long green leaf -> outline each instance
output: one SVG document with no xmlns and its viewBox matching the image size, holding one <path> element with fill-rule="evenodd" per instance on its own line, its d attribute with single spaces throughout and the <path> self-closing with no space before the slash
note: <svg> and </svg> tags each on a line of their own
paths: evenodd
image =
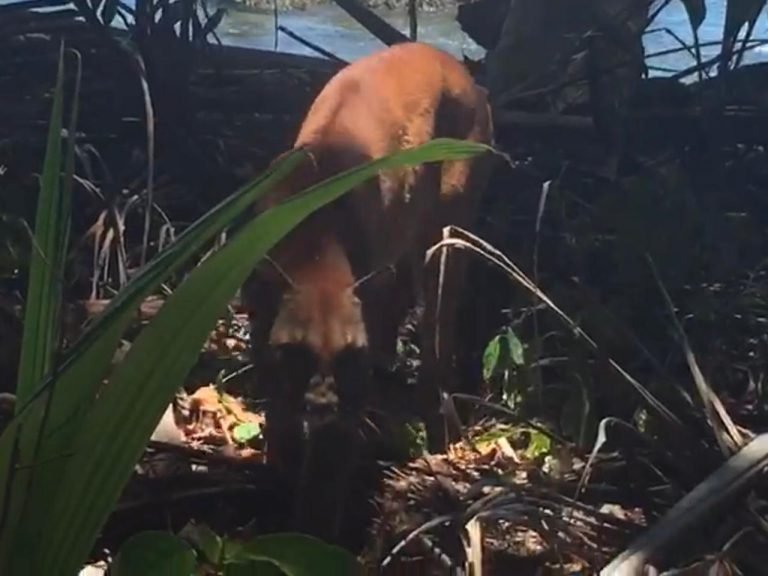
<svg viewBox="0 0 768 576">
<path fill-rule="evenodd" d="M 242 188 L 210 212 L 181 235 L 176 243 L 158 256 L 115 298 L 107 309 L 75 346 L 59 370 L 16 418 L 24 421 L 20 438 L 21 447 L 37 447 L 33 455 L 24 460 L 24 472 L 14 474 L 10 495 L 13 508 L 7 524 L 13 527 L 20 521 L 20 508 L 27 499 L 33 500 L 38 508 L 48 509 L 59 493 L 62 462 L 72 451 L 72 444 L 91 405 L 97 388 L 109 368 L 113 354 L 136 308 L 153 289 L 231 222 L 236 215 L 249 206 L 291 170 L 300 159 L 302 152 L 293 152 L 285 156 L 279 166 L 275 165 L 253 183 Z M 0 562 L 12 561 L 18 568 L 18 574 L 29 574 L 21 563 L 36 554 L 18 554 L 21 549 L 33 549 L 39 539 L 39 525 L 32 531 L 23 531 L 17 540 L 3 533 L 2 544 L 8 544 L 9 554 L 0 555 Z M 31 469 L 39 480 L 30 494 L 26 494 Z M 38 427 L 45 414 L 45 426 L 41 434 Z M 4 434 L 17 429 L 9 425 Z M 0 448 L 10 443 L 0 441 Z M 35 518 L 27 518 L 34 526 Z M 54 394 L 57 389 L 67 393 Z"/>
<path fill-rule="evenodd" d="M 82 60 L 79 52 L 71 49 L 70 53 L 75 56 L 77 66 L 75 78 L 75 86 L 73 92 L 69 123 L 67 131 L 67 142 L 64 163 L 64 175 L 62 201 L 60 210 L 61 226 L 61 240 L 58 257 L 61 264 L 60 276 L 63 283 L 64 267 L 70 238 L 71 218 L 72 192 L 74 182 L 75 164 L 75 143 L 79 113 L 79 99 L 82 75 Z"/>
<path fill-rule="evenodd" d="M 56 248 L 57 271 L 59 288 L 55 296 L 57 302 L 55 323 L 57 339 L 54 353 L 58 353 L 60 344 L 58 331 L 61 299 L 61 284 L 63 283 L 64 267 L 69 239 L 71 220 L 71 198 L 74 179 L 75 139 L 79 108 L 79 95 L 82 70 L 79 52 L 72 50 L 76 63 L 75 86 L 72 98 L 69 125 L 67 130 L 66 151 L 63 161 L 64 169 L 60 207 L 57 219 L 57 225 L 59 236 L 59 244 Z M 29 479 L 29 494 L 35 494 L 39 496 L 26 499 L 21 523 L 18 529 L 17 538 L 35 538 L 41 522 L 46 520 L 48 513 L 48 501 L 38 495 L 43 494 L 53 498 L 48 486 L 60 465 L 58 461 L 54 460 L 44 463 L 35 465 L 30 469 L 31 475 Z M 39 439 L 40 427 L 44 428 L 48 414 L 46 412 L 37 431 Z M 29 442 L 33 435 L 27 433 L 23 438 Z M 39 455 L 35 449 L 35 460 L 39 462 Z M 22 446 L 24 457 L 29 456 Z"/>
<path fill-rule="evenodd" d="M 350 170 L 311 188 L 255 218 L 223 248 L 195 269 L 167 301 L 153 321 L 142 331 L 89 414 L 76 440 L 74 453 L 60 481 L 59 498 L 53 507 L 40 542 L 38 570 L 34 574 L 71 573 L 78 568 L 117 499 L 162 412 L 196 359 L 200 347 L 231 297 L 265 253 L 313 211 L 330 202 L 383 169 L 445 160 L 466 158 L 492 149 L 484 145 L 441 138 L 420 147 L 403 151 Z"/>
<path fill-rule="evenodd" d="M 63 197 L 72 190 L 65 189 L 63 194 L 60 187 L 61 158 L 61 138 L 63 115 L 64 42 L 60 46 L 57 75 L 38 200 L 34 234 L 34 248 L 31 252 L 27 296 L 25 300 L 24 321 L 17 388 L 16 410 L 30 398 L 36 386 L 51 370 L 58 344 L 60 298 L 62 287 L 64 252 L 62 246 L 66 240 L 69 201 Z M 12 481 L 15 491 L 11 494 L 6 490 L 2 495 L 3 499 L 13 496 L 2 507 L 3 529 L 0 540 L 0 568 L 4 567 L 11 554 L 18 556 L 17 542 L 19 534 L 24 530 L 21 520 L 28 502 L 27 493 L 33 478 L 34 455 L 45 414 L 45 405 L 25 424 L 29 433 L 16 438 L 17 426 L 9 426 L 5 433 L 14 435 L 13 441 L 0 442 L 0 461 L 12 463 L 3 472 L 8 475 L 0 485 Z M 6 452 L 18 446 L 18 455 Z"/>
<path fill-rule="evenodd" d="M 63 108 L 64 46 L 62 41 L 60 48 L 57 75 L 40 187 L 34 232 L 36 249 L 31 251 L 27 297 L 25 301 L 23 335 L 17 387 L 17 407 L 28 400 L 36 386 L 51 369 L 56 344 L 55 321 L 59 304 L 57 296 L 60 290 L 61 261 L 57 257 L 60 251 L 62 223 L 60 185 L 62 113 Z"/>
<path fill-rule="evenodd" d="M 228 226 L 235 217 L 270 189 L 296 166 L 303 152 L 292 151 L 268 169 L 257 179 L 242 187 L 215 207 L 181 234 L 174 243 L 158 255 L 117 295 L 69 350 L 55 374 L 40 385 L 31 401 L 25 404 L 18 403 L 20 414 L 31 409 L 34 401 L 49 390 L 53 381 L 63 381 L 82 362 L 97 376 L 91 380 L 100 381 L 112 359 L 112 354 L 105 358 L 93 353 L 93 348 L 99 342 L 106 339 L 114 342 L 113 352 L 117 347 L 121 336 L 135 311 L 143 300 L 162 282 L 178 270 L 193 255 Z M 50 427 L 56 428 L 71 416 L 71 406 L 81 405 L 80 388 L 68 391 L 67 398 L 53 405 L 54 411 Z M 92 387 L 85 387 L 88 395 L 92 395 Z"/>
</svg>

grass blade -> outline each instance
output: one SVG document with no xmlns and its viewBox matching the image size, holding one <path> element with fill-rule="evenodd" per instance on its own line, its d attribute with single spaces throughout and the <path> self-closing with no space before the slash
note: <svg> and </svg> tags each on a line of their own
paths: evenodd
<svg viewBox="0 0 768 576">
<path fill-rule="evenodd" d="M 19 444 L 28 456 L 18 461 L 11 479 L 3 478 L 11 484 L 7 492 L 8 506 L 3 508 L 6 530 L 0 536 L 0 573 L 13 573 L 6 562 L 14 562 L 18 574 L 34 573 L 24 567 L 25 560 L 37 556 L 33 551 L 39 538 L 39 526 L 22 541 L 17 539 L 14 531 L 21 520 L 24 503 L 31 499 L 43 510 L 56 498 L 60 487 L 61 461 L 71 451 L 72 441 L 93 401 L 97 389 L 108 369 L 113 355 L 135 309 L 156 286 L 181 266 L 189 256 L 218 234 L 232 219 L 293 168 L 301 155 L 296 153 L 286 156 L 279 166 L 274 166 L 253 183 L 244 187 L 211 211 L 206 219 L 202 219 L 180 236 L 177 243 L 154 259 L 134 281 L 114 299 L 107 309 L 71 349 L 57 370 L 47 378 L 24 405 L 17 403 L 17 416 L 0 437 L 0 450 L 12 444 L 4 437 L 20 429 Z M 33 492 L 27 494 L 32 470 L 40 481 Z M 57 390 L 66 390 L 65 394 L 53 394 Z M 10 455 L 0 454 L 1 459 Z M 28 554 L 19 552 L 28 549 Z"/>
<path fill-rule="evenodd" d="M 60 178 L 61 164 L 61 138 L 63 115 L 64 42 L 60 46 L 57 75 L 37 207 L 33 246 L 30 256 L 29 278 L 24 310 L 24 319 L 17 389 L 16 412 L 31 397 L 37 385 L 52 369 L 58 343 L 60 307 L 66 235 L 68 228 L 68 202 L 64 197 L 72 189 L 61 190 Z M 0 534 L 0 568 L 5 567 L 11 556 L 18 557 L 19 541 L 23 539 L 24 528 L 20 525 L 28 502 L 28 493 L 34 474 L 33 464 L 40 431 L 44 424 L 47 406 L 43 405 L 25 424 L 24 435 L 16 436 L 17 426 L 9 425 L 5 431 L 10 437 L 0 443 L 0 460 L 5 464 L 2 484 L 9 489 L 3 492 L 3 530 Z M 11 453 L 16 447 L 19 452 Z"/>
<path fill-rule="evenodd" d="M 17 388 L 17 408 L 30 398 L 36 386 L 51 369 L 55 350 L 61 271 L 60 249 L 62 220 L 60 210 L 63 202 L 60 193 L 61 140 L 63 100 L 63 61 L 64 45 L 62 41 L 59 55 L 58 70 L 40 187 L 34 232 L 36 249 L 31 250 L 28 290 L 24 308 L 24 322 Z"/>
</svg>

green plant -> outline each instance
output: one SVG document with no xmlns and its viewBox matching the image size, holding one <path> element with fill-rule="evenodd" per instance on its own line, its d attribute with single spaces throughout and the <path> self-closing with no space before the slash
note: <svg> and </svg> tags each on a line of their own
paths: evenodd
<svg viewBox="0 0 768 576">
<path fill-rule="evenodd" d="M 256 264 L 271 247 L 312 212 L 344 194 L 382 169 L 466 157 L 493 150 L 484 145 L 442 138 L 351 169 L 314 186 L 256 217 L 186 277 L 151 323 L 141 331 L 124 360 L 108 374 L 112 357 L 137 307 L 156 287 L 222 232 L 244 210 L 292 170 L 305 152 L 295 149 L 252 182 L 238 190 L 200 218 L 133 278 L 73 346 L 61 355 L 55 344 L 60 296 L 57 286 L 67 234 L 68 196 L 72 178 L 71 141 L 65 159 L 64 181 L 60 182 L 64 55 L 62 46 L 35 231 L 38 259 L 33 265 L 25 314 L 25 331 L 15 416 L 0 437 L 0 573 L 10 576 L 74 574 L 86 560 L 97 535 L 118 498 L 153 429 L 172 396 L 195 361 L 204 340 L 232 296 Z M 76 107 L 71 118 L 71 129 L 76 119 Z"/>
<path fill-rule="evenodd" d="M 137 534 L 127 540 L 116 557 L 111 567 L 114 576 L 188 576 L 192 574 L 213 574 L 227 576 L 260 576 L 285 574 L 289 576 L 298 576 L 320 574 L 352 574 L 355 561 L 354 556 L 340 548 L 326 544 L 310 536 L 295 534 L 276 534 L 257 537 L 247 541 L 238 541 L 217 535 L 205 525 L 188 524 L 178 535 L 157 531 L 148 531 Z"/>
<path fill-rule="evenodd" d="M 504 403 L 512 409 L 516 406 L 522 393 L 526 392 L 520 381 L 520 372 L 524 370 L 526 365 L 524 355 L 525 347 L 511 327 L 506 327 L 503 331 L 492 338 L 486 347 L 483 356 L 483 376 L 486 382 L 499 382 Z"/>
</svg>

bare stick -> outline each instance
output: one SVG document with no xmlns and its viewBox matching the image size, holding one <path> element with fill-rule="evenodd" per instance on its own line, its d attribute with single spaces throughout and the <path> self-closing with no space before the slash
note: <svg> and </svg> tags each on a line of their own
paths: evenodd
<svg viewBox="0 0 768 576">
<path fill-rule="evenodd" d="M 277 26 L 278 31 L 282 32 L 291 38 L 324 57 L 338 62 L 346 65 L 348 62 L 342 59 L 331 52 L 309 41 L 282 25 Z"/>
</svg>

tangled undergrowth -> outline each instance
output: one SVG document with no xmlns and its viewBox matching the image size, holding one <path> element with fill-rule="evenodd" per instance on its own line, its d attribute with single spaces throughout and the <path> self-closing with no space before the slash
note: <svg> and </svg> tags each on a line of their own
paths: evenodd
<svg viewBox="0 0 768 576">
<path fill-rule="evenodd" d="M 375 463 L 377 472 L 387 471 L 375 497 L 378 506 L 362 555 L 372 566 L 387 560 L 390 571 L 410 565 L 417 574 L 478 562 L 486 572 L 595 573 L 662 517 L 767 424 L 765 391 L 768 311 L 766 172 L 765 66 L 739 68 L 729 76 L 674 87 L 688 104 L 668 103 L 674 114 L 660 127 L 642 119 L 655 112 L 639 105 L 628 114 L 626 147 L 616 177 L 602 176 L 593 159 L 609 154 L 596 139 L 546 134 L 528 126 L 506 140 L 502 124 L 498 144 L 516 159 L 516 169 L 500 166 L 488 191 L 476 234 L 495 248 L 472 260 L 471 287 L 463 304 L 461 370 L 470 395 L 453 399 L 460 411 L 474 403 L 466 440 L 443 455 L 422 455 L 410 461 L 391 457 Z M 83 56 L 83 120 L 79 137 L 74 238 L 68 298 L 73 307 L 72 330 L 95 311 L 93 301 L 108 300 L 141 265 L 145 205 L 148 200 L 146 133 L 137 120 L 146 114 L 139 80 L 129 58 L 104 49 L 105 39 L 61 9 L 43 22 L 5 14 L 5 24 L 18 30 L 0 39 L 9 58 L 0 79 L 4 123 L 0 133 L 0 179 L 3 244 L 0 313 L 3 386 L 14 382 L 24 264 L 30 249 L 24 223 L 32 214 L 36 172 L 45 142 L 44 119 L 57 42 L 39 31 L 55 21 Z M 303 110 L 333 66 L 251 59 L 238 50 L 228 51 L 229 68 L 211 52 L 185 76 L 158 80 L 177 61 L 150 42 L 142 54 L 154 54 L 148 74 L 157 114 L 150 255 L 163 249 L 177 232 L 287 144 Z M 103 538 L 115 545 L 134 530 L 163 525 L 167 513 L 178 528 L 192 517 L 207 518 L 217 529 L 279 530 L 287 497 L 260 467 L 260 408 L 242 400 L 240 382 L 248 378 L 245 334 L 235 305 L 204 349 L 168 428 L 161 427 Z M 656 563 L 718 573 L 762 574 L 766 511 L 764 490 L 745 481 L 740 494 L 723 483 L 701 503 L 694 530 L 670 535 Z M 413 332 L 404 337 L 403 367 L 407 373 L 417 369 Z M 648 81 L 645 86 L 662 94 L 667 81 Z M 420 527 L 425 528 L 399 549 L 397 544 Z M 418 443 L 407 438 L 408 451 L 418 454 Z"/>
</svg>

